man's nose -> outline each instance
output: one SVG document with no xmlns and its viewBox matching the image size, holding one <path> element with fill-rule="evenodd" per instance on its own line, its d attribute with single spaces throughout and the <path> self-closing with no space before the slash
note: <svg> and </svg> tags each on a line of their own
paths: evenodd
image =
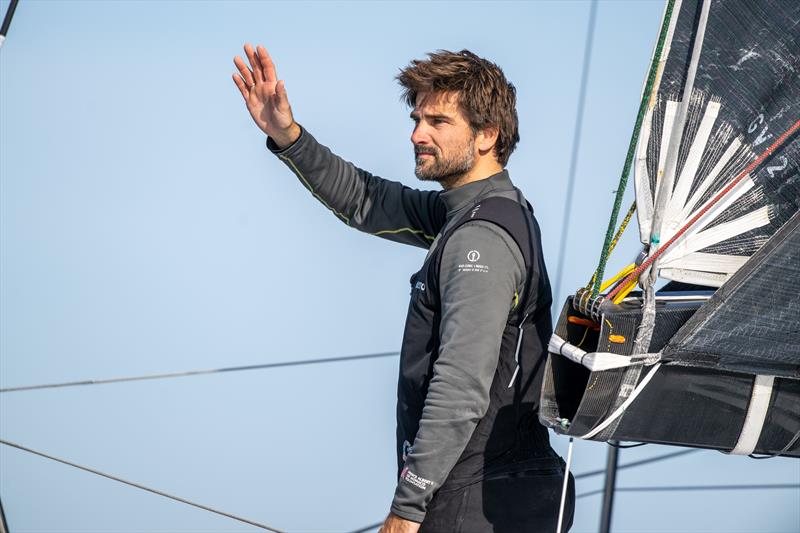
<svg viewBox="0 0 800 533">
<path fill-rule="evenodd" d="M 426 130 L 426 128 L 423 122 L 419 122 L 415 127 L 413 131 L 411 136 L 411 140 L 414 145 L 424 145 L 430 143 L 430 138 Z"/>
</svg>

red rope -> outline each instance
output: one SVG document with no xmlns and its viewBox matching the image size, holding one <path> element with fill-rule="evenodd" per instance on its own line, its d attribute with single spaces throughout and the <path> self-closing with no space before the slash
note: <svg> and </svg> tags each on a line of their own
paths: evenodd
<svg viewBox="0 0 800 533">
<path fill-rule="evenodd" d="M 639 277 L 644 270 L 650 266 L 654 261 L 704 215 L 722 198 L 727 194 L 743 179 L 767 158 L 793 134 L 800 128 L 800 118 L 794 124 L 749 165 L 733 180 L 692 217 L 682 228 L 659 249 L 638 267 L 605 298 L 611 299 L 624 287 Z"/>
</svg>

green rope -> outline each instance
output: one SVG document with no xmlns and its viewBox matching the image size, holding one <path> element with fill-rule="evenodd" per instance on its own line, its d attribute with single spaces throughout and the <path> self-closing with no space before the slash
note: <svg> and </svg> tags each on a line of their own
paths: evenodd
<svg viewBox="0 0 800 533">
<path fill-rule="evenodd" d="M 639 137 L 642 123 L 651 97 L 651 93 L 655 80 L 661 55 L 667 34 L 675 0 L 668 0 L 662 25 L 640 105 L 637 117 L 617 191 L 614 205 L 608 226 L 599 264 L 594 276 L 594 284 L 592 290 L 592 296 L 598 296 L 607 262 L 621 205 Z"/>
<path fill-rule="evenodd" d="M 634 201 L 628 211 L 612 240 L 609 247 L 608 254 L 610 255 L 613 251 L 622 235 L 627 227 L 635 212 L 637 206 L 636 201 Z M 595 281 L 596 272 L 595 272 L 585 288 L 586 292 L 591 289 Z"/>
</svg>

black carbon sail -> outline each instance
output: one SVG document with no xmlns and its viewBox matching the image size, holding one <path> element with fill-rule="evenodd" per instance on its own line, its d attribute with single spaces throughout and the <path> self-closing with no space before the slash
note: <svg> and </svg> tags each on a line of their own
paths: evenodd
<svg viewBox="0 0 800 533">
<path fill-rule="evenodd" d="M 800 3 L 780 0 L 686 0 L 670 2 L 664 20 L 667 38 L 658 58 L 658 74 L 643 121 L 634 165 L 639 230 L 648 260 L 631 274 L 633 281 L 646 266 L 672 282 L 656 296 L 652 334 L 638 337 L 639 349 L 633 347 L 643 320 L 642 297 L 615 298 L 616 305 L 600 296 L 583 302 L 581 294 L 565 303 L 553 337 L 542 392 L 540 418 L 543 423 L 566 435 L 596 440 L 629 440 L 711 448 L 733 453 L 800 456 L 800 258 L 800 143 L 797 132 L 800 121 Z M 689 285 L 695 292 L 673 290 Z M 609 295 L 618 294 L 624 282 Z"/>
</svg>

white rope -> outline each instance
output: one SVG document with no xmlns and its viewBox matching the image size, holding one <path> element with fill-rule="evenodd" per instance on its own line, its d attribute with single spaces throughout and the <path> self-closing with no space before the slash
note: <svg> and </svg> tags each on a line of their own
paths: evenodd
<svg viewBox="0 0 800 533">
<path fill-rule="evenodd" d="M 570 437 L 563 484 L 562 488 L 562 492 L 556 533 L 561 533 L 562 531 L 563 518 L 568 487 L 569 476 L 573 451 L 574 439 Z"/>
<path fill-rule="evenodd" d="M 742 428 L 737 443 L 730 453 L 734 455 L 751 455 L 755 449 L 762 432 L 772 395 L 775 377 L 767 375 L 757 375 L 755 378 L 748 408 Z"/>
<path fill-rule="evenodd" d="M 585 435 L 578 437 L 582 439 L 590 439 L 604 429 L 623 414 L 627 408 L 636 398 L 647 385 L 661 365 L 661 363 L 657 363 L 653 367 L 632 392 L 630 396 L 605 420 Z"/>
</svg>

